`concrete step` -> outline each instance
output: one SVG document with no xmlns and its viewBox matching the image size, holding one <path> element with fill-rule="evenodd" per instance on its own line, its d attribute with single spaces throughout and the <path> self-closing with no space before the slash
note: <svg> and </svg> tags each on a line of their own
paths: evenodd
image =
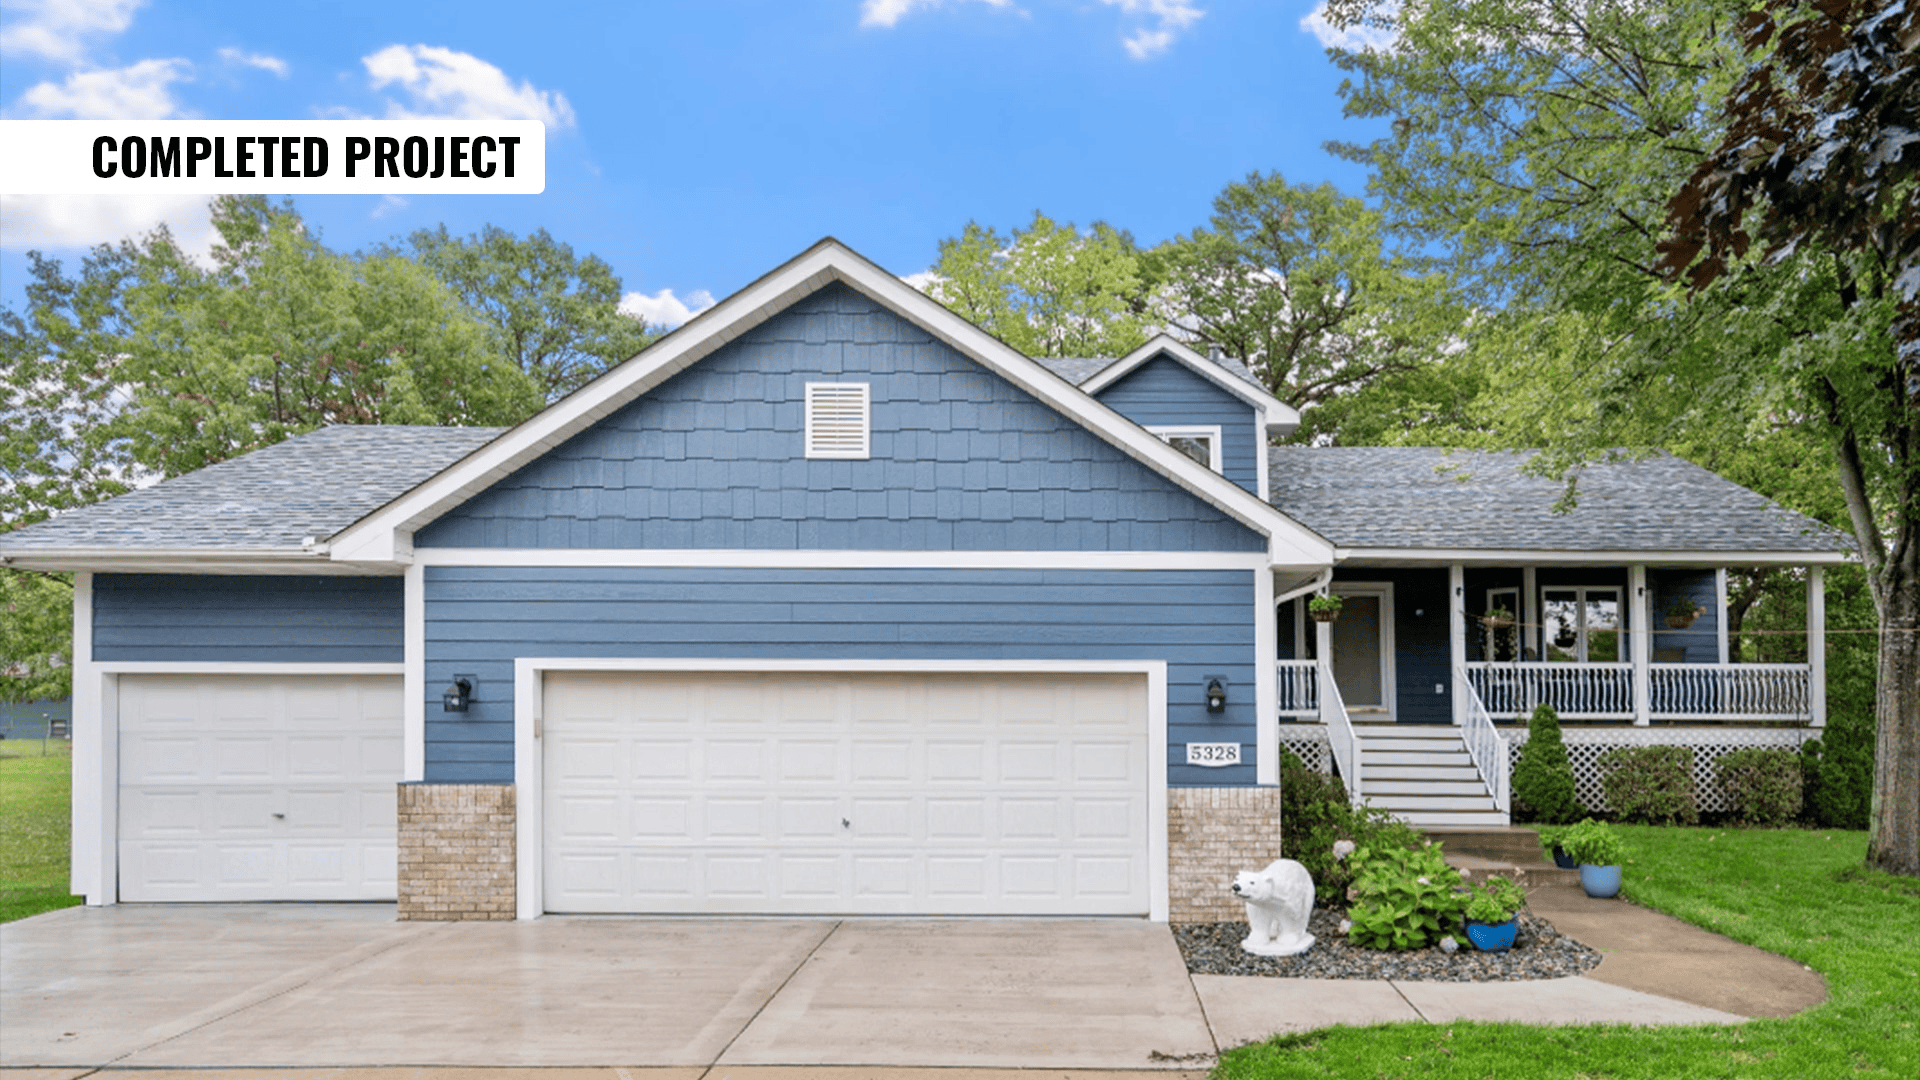
<svg viewBox="0 0 1920 1080">
<path fill-rule="evenodd" d="M 1409 824 L 1421 829 L 1438 826 L 1495 827 L 1508 823 L 1507 814 L 1489 810 L 1484 812 L 1454 811 L 1393 811 L 1394 815 Z"/>
<path fill-rule="evenodd" d="M 1494 807 L 1491 799 L 1483 793 L 1476 796 L 1381 794 L 1369 789 L 1363 792 L 1364 797 L 1376 806 L 1397 812 L 1402 810 L 1415 811 L 1493 811 Z"/>
<path fill-rule="evenodd" d="M 1449 851 L 1484 858 L 1505 860 L 1523 864 L 1538 863 L 1551 866 L 1550 860 L 1540 848 L 1537 831 L 1521 826 L 1511 826 L 1505 829 L 1486 830 L 1448 829 L 1429 830 L 1429 838 L 1441 843 Z"/>
<path fill-rule="evenodd" d="M 1451 752 L 1411 752 L 1389 751 L 1377 753 L 1364 749 L 1361 758 L 1363 766 L 1380 765 L 1437 766 L 1458 765 L 1473 766 L 1471 757 L 1463 750 Z"/>
<path fill-rule="evenodd" d="M 1448 782 L 1481 782 L 1477 769 L 1470 765 L 1440 765 L 1436 766 L 1418 765 L 1384 765 L 1369 761 L 1363 761 L 1363 779 L 1368 785 L 1377 780 L 1402 780 Z"/>
<path fill-rule="evenodd" d="M 1461 871 L 1463 880 L 1470 884 L 1484 883 L 1489 877 L 1507 877 L 1528 890 L 1547 885 L 1578 886 L 1578 870 L 1562 870 L 1549 863 L 1542 865 L 1519 863 L 1450 852 L 1445 855 L 1446 862 Z"/>
<path fill-rule="evenodd" d="M 1487 796 L 1484 784 L 1476 778 L 1461 780 L 1402 779 L 1377 779 L 1370 774 L 1365 776 L 1365 788 L 1368 795 L 1460 795 Z"/>
</svg>

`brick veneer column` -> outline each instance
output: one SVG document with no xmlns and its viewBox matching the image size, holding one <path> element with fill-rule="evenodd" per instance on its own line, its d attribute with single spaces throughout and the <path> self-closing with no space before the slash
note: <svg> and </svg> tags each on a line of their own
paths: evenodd
<svg viewBox="0 0 1920 1080">
<path fill-rule="evenodd" d="M 515 790 L 512 785 L 402 783 L 398 788 L 398 917 L 403 920 L 450 921 L 477 920 L 512 920 L 515 916 Z"/>
<path fill-rule="evenodd" d="M 1237 872 L 1260 869 L 1280 857 L 1280 789 L 1276 787 L 1240 787 L 1232 788 L 1171 788 L 1168 792 L 1169 876 L 1169 921 L 1176 923 L 1239 921 L 1245 919 L 1245 908 L 1228 890 Z"/>
</svg>

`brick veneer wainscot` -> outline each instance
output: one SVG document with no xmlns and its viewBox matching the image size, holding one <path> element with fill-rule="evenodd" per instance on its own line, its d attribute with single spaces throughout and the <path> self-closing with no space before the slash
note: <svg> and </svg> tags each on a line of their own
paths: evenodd
<svg viewBox="0 0 1920 1080">
<path fill-rule="evenodd" d="M 515 918 L 515 790 L 512 785 L 404 783 L 398 786 L 398 917 L 402 920 L 446 921 L 509 920 Z"/>
<path fill-rule="evenodd" d="M 1263 869 L 1280 856 L 1281 804 L 1279 787 L 1239 787 L 1235 788 L 1169 788 L 1168 795 L 1169 881 L 1169 920 L 1175 923 L 1244 921 L 1245 907 L 1228 889 L 1239 871 Z"/>
</svg>

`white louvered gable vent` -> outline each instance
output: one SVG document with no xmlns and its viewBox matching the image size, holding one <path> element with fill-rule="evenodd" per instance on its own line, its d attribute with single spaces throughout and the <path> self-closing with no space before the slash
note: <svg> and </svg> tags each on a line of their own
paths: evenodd
<svg viewBox="0 0 1920 1080">
<path fill-rule="evenodd" d="M 870 457 L 869 441 L 870 421 L 870 385 L 866 383 L 810 383 L 805 384 L 805 457 L 811 459 L 866 459 Z"/>
</svg>

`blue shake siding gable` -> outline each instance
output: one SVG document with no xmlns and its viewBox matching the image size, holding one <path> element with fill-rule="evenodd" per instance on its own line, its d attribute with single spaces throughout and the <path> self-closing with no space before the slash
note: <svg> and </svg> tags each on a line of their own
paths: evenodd
<svg viewBox="0 0 1920 1080">
<path fill-rule="evenodd" d="M 403 580 L 398 577 L 329 577 L 96 574 L 93 580 L 94 661 L 372 662 L 398 663 L 403 661 Z"/>
<path fill-rule="evenodd" d="M 1222 475 L 1251 492 L 1259 495 L 1257 454 L 1264 452 L 1264 440 L 1256 422 L 1256 414 L 1251 405 L 1179 362 L 1163 355 L 1143 364 L 1097 394 L 1099 401 L 1144 427 L 1220 425 L 1222 432 Z"/>
<path fill-rule="evenodd" d="M 427 687 L 442 687 L 456 674 L 473 674 L 481 682 L 470 712 L 449 715 L 427 702 L 426 779 L 431 782 L 507 782 L 513 779 L 513 686 L 515 657 L 951 660 L 1164 660 L 1168 666 L 1170 784 L 1204 786 L 1253 784 L 1256 723 L 1254 680 L 1255 573 L 1263 571 L 913 570 L 810 570 L 425 567 Z M 1243 766 L 1205 769 L 1183 764 L 1187 741 L 1243 743 Z M 1225 713 L 1208 714 L 1203 691 L 1210 676 L 1224 676 L 1230 689 Z"/>
<path fill-rule="evenodd" d="M 489 548 L 912 550 L 1265 550 L 1264 538 L 852 288 L 837 283 L 809 296 L 418 532 L 415 546 Z M 803 452 L 805 383 L 864 382 L 872 387 L 870 460 L 807 460 Z"/>
</svg>

